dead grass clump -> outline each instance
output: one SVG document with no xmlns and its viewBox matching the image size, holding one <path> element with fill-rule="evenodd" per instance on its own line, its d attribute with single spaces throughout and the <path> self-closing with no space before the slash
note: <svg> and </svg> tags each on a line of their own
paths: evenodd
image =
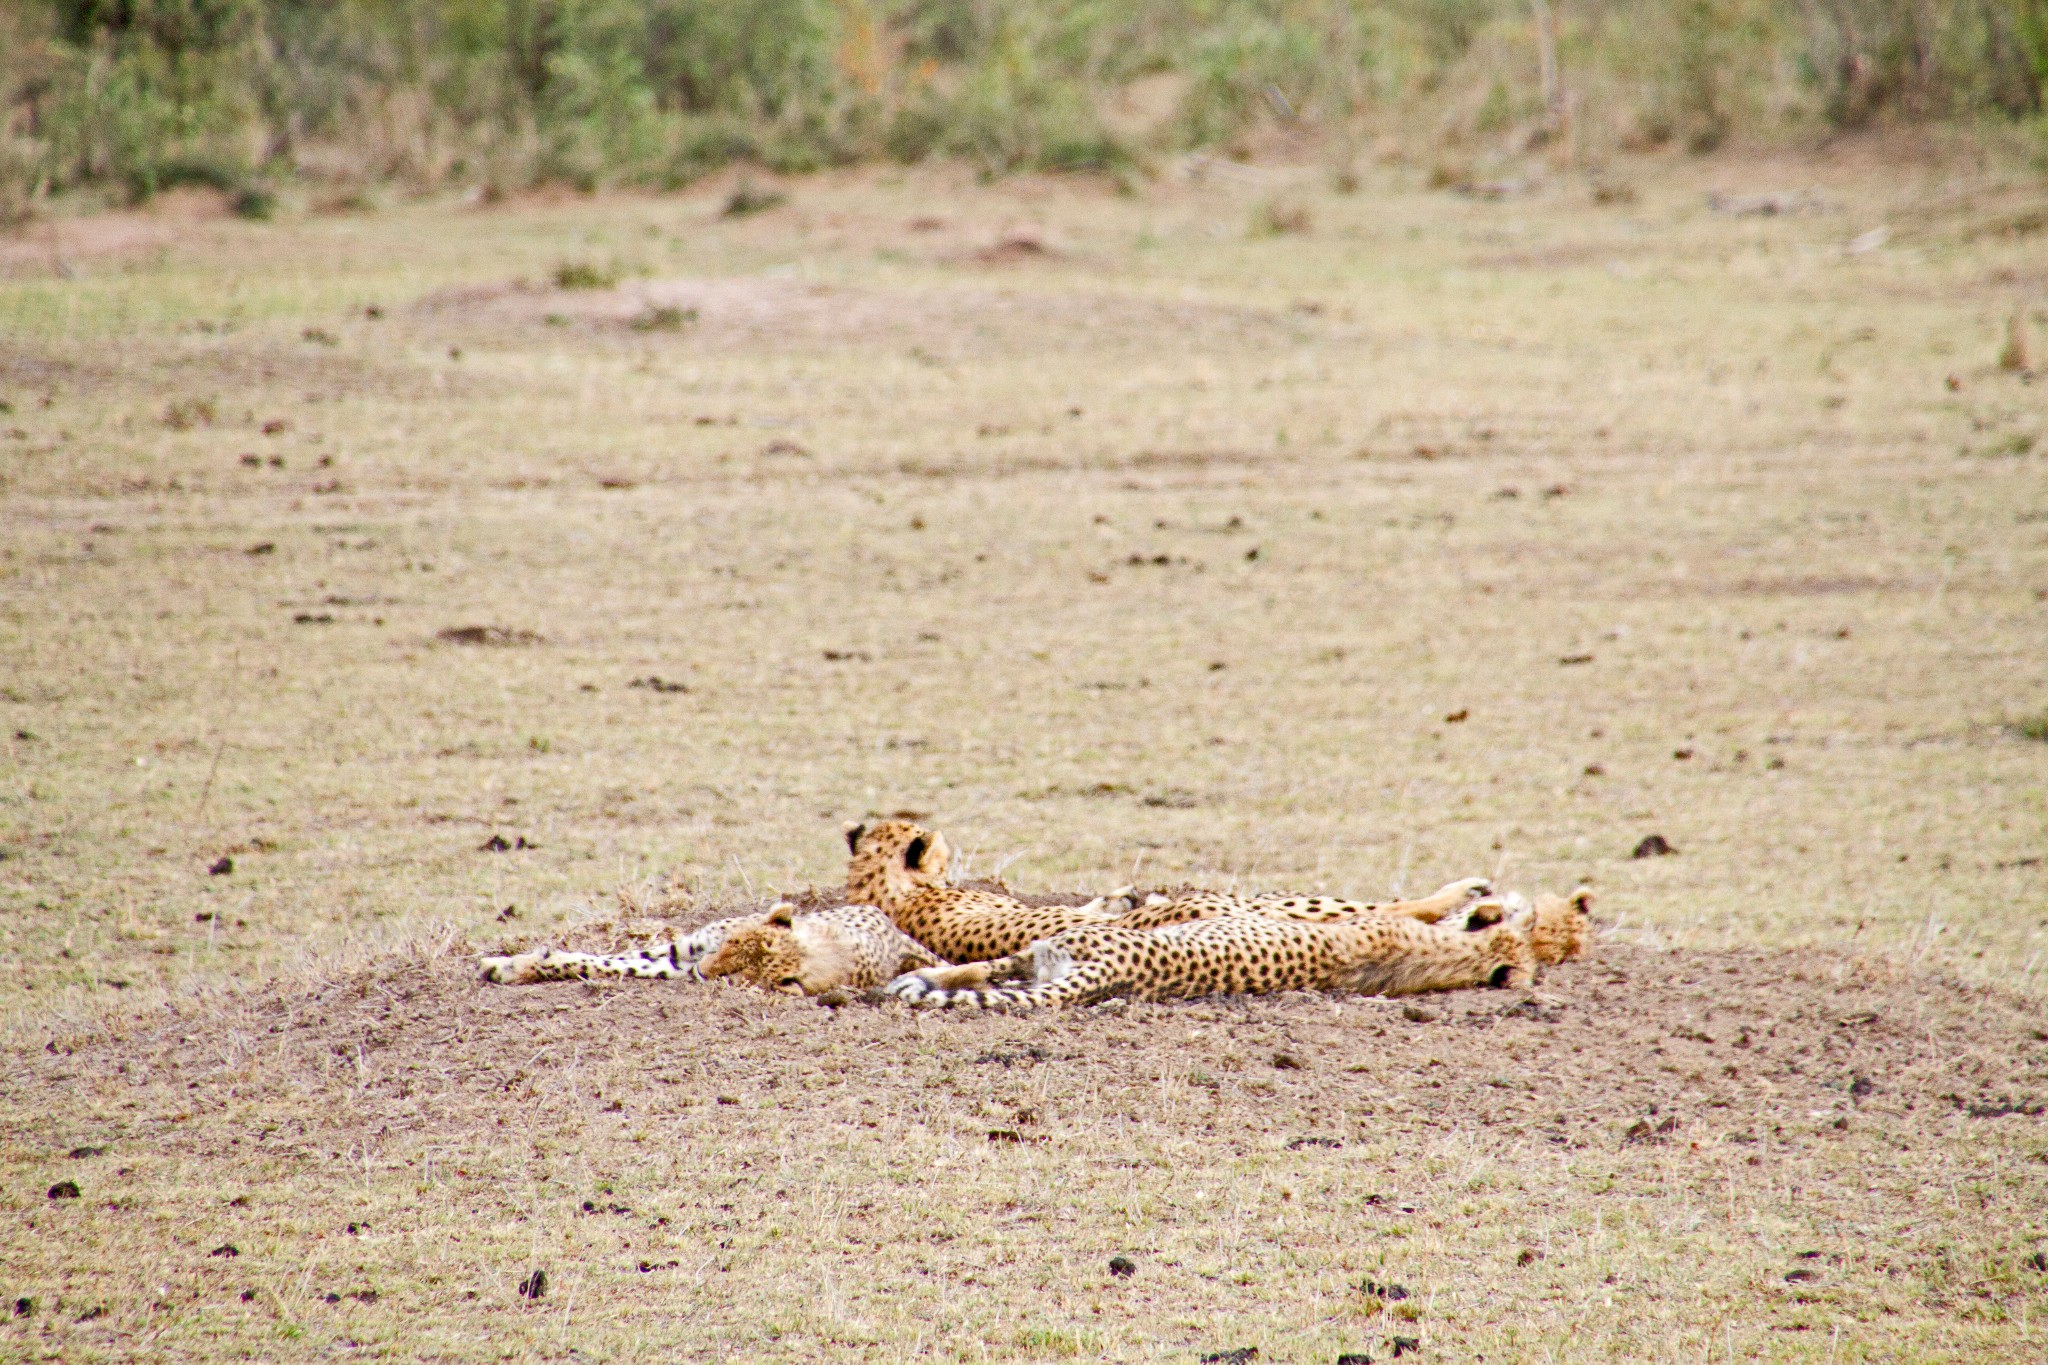
<svg viewBox="0 0 2048 1365">
<path fill-rule="evenodd" d="M 649 306 L 629 320 L 628 327 L 637 332 L 679 332 L 698 320 L 699 314 L 697 308 L 663 304 Z"/>
<path fill-rule="evenodd" d="M 446 643 L 465 646 L 508 647 L 537 645 L 545 642 L 541 635 L 531 630 L 491 625 L 470 625 L 444 628 L 436 632 L 436 639 Z"/>
<path fill-rule="evenodd" d="M 1297 200 L 1286 198 L 1273 198 L 1260 203 L 1253 210 L 1248 234 L 1255 238 L 1263 238 L 1304 235 L 1312 231 L 1313 215 L 1308 205 Z"/>
<path fill-rule="evenodd" d="M 208 398 L 188 398 L 171 402 L 162 414 L 161 421 L 164 426 L 175 431 L 183 431 L 202 426 L 211 426 L 216 419 L 217 407 L 215 400 Z"/>
<path fill-rule="evenodd" d="M 1040 233 L 1026 228 L 1005 233 L 998 241 L 975 252 L 976 259 L 984 263 L 998 264 L 1056 257 L 1060 254 Z"/>
<path fill-rule="evenodd" d="M 1600 205 L 1631 205 L 1637 202 L 1639 195 L 1635 183 L 1629 180 L 1603 175 L 1595 178 L 1591 190 L 1593 202 Z"/>
<path fill-rule="evenodd" d="M 2013 733 L 2023 738 L 2035 741 L 2048 742 L 2048 707 L 2041 711 L 2009 722 L 2008 727 Z"/>
<path fill-rule="evenodd" d="M 726 201 L 720 215 L 727 218 L 743 218 L 763 213 L 783 205 L 788 198 L 784 193 L 771 189 L 759 189 L 749 180 L 743 178 Z"/>
<path fill-rule="evenodd" d="M 1432 190 L 1459 189 L 1472 183 L 1474 177 L 1471 168 L 1462 162 L 1439 160 L 1432 164 L 1425 178 L 1425 185 Z"/>
<path fill-rule="evenodd" d="M 2002 371 L 2024 373 L 2031 370 L 2031 354 L 2029 333 L 2025 307 L 2014 307 L 2008 318 L 2005 341 L 1998 358 L 1998 366 Z"/>
</svg>

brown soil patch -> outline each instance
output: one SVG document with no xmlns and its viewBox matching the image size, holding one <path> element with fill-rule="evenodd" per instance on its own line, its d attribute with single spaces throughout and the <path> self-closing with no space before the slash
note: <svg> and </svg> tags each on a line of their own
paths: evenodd
<svg viewBox="0 0 2048 1365">
<path fill-rule="evenodd" d="M 648 332 L 633 325 L 657 309 L 674 309 L 688 319 L 674 333 L 684 344 L 839 343 L 888 338 L 952 344 L 967 355 L 995 343 L 1042 345 L 1044 329 L 1080 329 L 1093 343 L 1127 341 L 1155 344 L 1161 335 L 1195 335 L 1210 341 L 1270 341 L 1293 336 L 1309 325 L 1300 315 L 1246 306 L 1164 301 L 1137 294 L 1088 291 L 1033 293 L 968 286 L 907 292 L 753 275 L 722 278 L 662 278 L 630 280 L 610 289 L 554 289 L 520 281 L 460 287 L 433 294 L 414 307 L 419 316 L 457 325 L 603 329 L 644 340 Z M 1031 250 L 1005 241 L 989 259 L 1055 260 L 1057 254 L 1042 244 Z M 942 365 L 962 357 L 949 352 L 921 354 L 923 363 Z"/>
</svg>

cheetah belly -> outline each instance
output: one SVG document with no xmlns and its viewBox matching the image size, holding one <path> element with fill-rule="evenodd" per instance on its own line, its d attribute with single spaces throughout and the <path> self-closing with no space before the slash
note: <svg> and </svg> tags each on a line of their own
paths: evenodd
<svg viewBox="0 0 2048 1365">
<path fill-rule="evenodd" d="M 848 906 L 797 917 L 798 930 L 831 951 L 843 955 L 847 986 L 863 989 L 884 985 L 902 972 L 934 964 L 936 959 L 877 909 L 867 906 Z"/>
</svg>

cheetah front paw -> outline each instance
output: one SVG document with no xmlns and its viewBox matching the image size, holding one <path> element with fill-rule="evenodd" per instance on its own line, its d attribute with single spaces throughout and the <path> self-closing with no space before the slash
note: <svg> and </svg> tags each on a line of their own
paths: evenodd
<svg viewBox="0 0 2048 1365">
<path fill-rule="evenodd" d="M 1478 899 L 1468 904 L 1464 911 L 1464 928 L 1470 933 L 1493 927 L 1532 908 L 1526 897 L 1516 892 L 1494 894 L 1490 890 Z"/>
<path fill-rule="evenodd" d="M 1105 913 L 1119 916 L 1127 914 L 1137 908 L 1138 902 L 1135 886 L 1125 885 L 1094 899 L 1079 907 L 1082 911 Z"/>
</svg>

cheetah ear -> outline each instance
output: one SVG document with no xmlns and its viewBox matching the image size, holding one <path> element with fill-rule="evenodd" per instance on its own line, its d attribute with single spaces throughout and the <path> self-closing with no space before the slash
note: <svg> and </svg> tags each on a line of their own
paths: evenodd
<svg viewBox="0 0 2048 1365">
<path fill-rule="evenodd" d="M 784 927 L 790 927 L 797 908 L 787 901 L 778 903 L 769 910 L 766 924 Z"/>
<path fill-rule="evenodd" d="M 1589 887 L 1582 886 L 1577 888 L 1570 898 L 1571 905 L 1581 914 L 1589 914 L 1594 895 Z"/>
<path fill-rule="evenodd" d="M 844 828 L 844 832 L 850 853 L 857 853 L 860 838 L 865 832 L 865 824 L 860 822 L 848 822 Z"/>
<path fill-rule="evenodd" d="M 928 836 L 921 834 L 911 840 L 904 850 L 904 862 L 907 867 L 913 869 L 919 868 L 929 845 Z"/>
</svg>

